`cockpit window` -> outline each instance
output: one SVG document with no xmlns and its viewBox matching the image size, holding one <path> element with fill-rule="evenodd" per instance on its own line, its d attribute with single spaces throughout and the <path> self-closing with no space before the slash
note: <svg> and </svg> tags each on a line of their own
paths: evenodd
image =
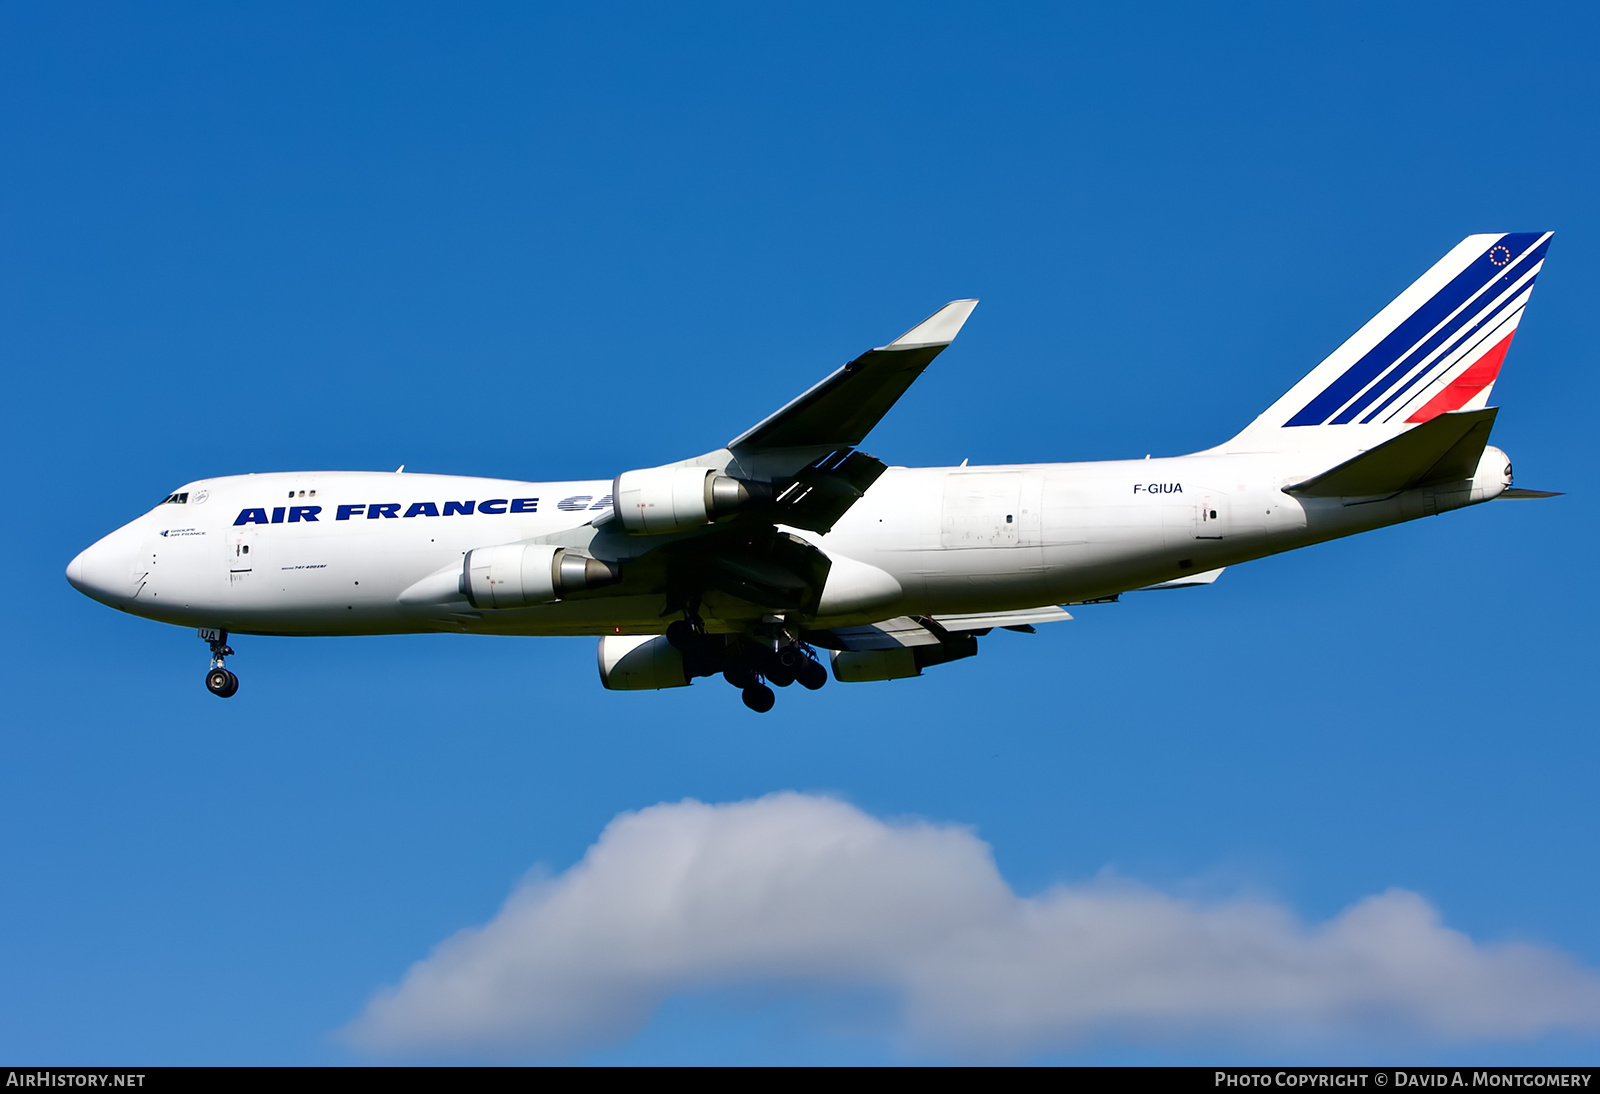
<svg viewBox="0 0 1600 1094">
<path fill-rule="evenodd" d="M 169 495 L 162 504 L 187 504 L 189 495 L 186 491 Z"/>
</svg>

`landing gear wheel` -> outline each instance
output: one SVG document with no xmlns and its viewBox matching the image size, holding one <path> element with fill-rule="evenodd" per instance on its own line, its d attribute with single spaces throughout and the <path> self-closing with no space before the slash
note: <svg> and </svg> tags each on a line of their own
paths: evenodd
<svg viewBox="0 0 1600 1094">
<path fill-rule="evenodd" d="M 227 645 L 227 631 L 216 628 L 200 628 L 198 633 L 200 638 L 208 643 L 211 653 L 211 667 L 206 676 L 206 687 L 215 695 L 224 698 L 230 697 L 237 692 L 239 684 L 238 678 L 224 667 L 224 659 L 236 652 Z"/>
<path fill-rule="evenodd" d="M 787 687 L 796 681 L 796 674 L 794 670 L 784 666 L 779 662 L 768 666 L 764 674 L 770 684 L 780 687 Z"/>
<path fill-rule="evenodd" d="M 675 620 L 667 626 L 665 634 L 669 644 L 681 652 L 685 652 L 695 645 L 700 637 L 693 625 L 685 620 Z"/>
<path fill-rule="evenodd" d="M 239 685 L 237 676 L 226 669 L 218 667 L 209 671 L 206 677 L 206 687 L 214 694 L 223 698 L 229 698 L 237 692 Z"/>
<path fill-rule="evenodd" d="M 806 689 L 814 691 L 819 689 L 827 683 L 828 677 L 828 670 L 819 662 L 808 658 L 798 669 L 796 673 L 796 680 Z"/>
<path fill-rule="evenodd" d="M 775 694 L 771 689 L 758 682 L 753 682 L 742 690 L 742 700 L 747 707 L 758 713 L 765 713 L 771 710 L 775 704 Z"/>
</svg>

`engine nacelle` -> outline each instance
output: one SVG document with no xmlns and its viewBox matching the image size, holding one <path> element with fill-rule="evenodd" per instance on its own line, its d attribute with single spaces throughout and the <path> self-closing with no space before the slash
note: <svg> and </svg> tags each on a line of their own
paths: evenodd
<svg viewBox="0 0 1600 1094">
<path fill-rule="evenodd" d="M 482 609 L 507 609 L 554 603 L 573 592 L 611 584 L 620 578 L 618 567 L 564 548 L 543 544 L 513 543 L 471 550 L 464 558 L 459 588 L 473 606 Z"/>
<path fill-rule="evenodd" d="M 834 675 L 841 682 L 862 682 L 900 679 L 920 676 L 924 668 L 977 655 L 977 637 L 970 634 L 951 634 L 937 644 L 881 650 L 859 651 L 833 651 L 831 655 Z"/>
<path fill-rule="evenodd" d="M 680 651 L 673 647 L 664 636 L 633 636 L 612 635 L 601 637 L 598 647 L 599 672 L 603 686 L 611 690 L 654 690 L 685 686 L 690 683 Z"/>
<path fill-rule="evenodd" d="M 676 466 L 632 470 L 618 476 L 613 485 L 613 510 L 624 530 L 633 534 L 656 534 L 683 531 L 704 525 L 714 518 L 734 511 L 767 493 L 760 484 L 746 483 L 717 473 L 714 469 Z"/>
<path fill-rule="evenodd" d="M 921 676 L 921 668 L 917 665 L 912 647 L 884 650 L 862 651 L 832 651 L 831 658 L 835 678 L 841 682 L 862 682 L 898 679 Z"/>
</svg>

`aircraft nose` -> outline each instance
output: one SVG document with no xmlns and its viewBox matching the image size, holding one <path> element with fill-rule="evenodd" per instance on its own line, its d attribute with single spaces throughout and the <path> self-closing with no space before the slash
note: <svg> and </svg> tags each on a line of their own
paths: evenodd
<svg viewBox="0 0 1600 1094">
<path fill-rule="evenodd" d="M 66 569 L 66 577 L 70 584 L 80 592 L 86 591 L 83 577 L 84 569 L 84 557 L 88 551 L 78 553 L 68 565 Z"/>
<path fill-rule="evenodd" d="M 126 527 L 103 538 L 81 552 L 66 567 L 66 578 L 75 589 L 102 603 L 115 604 L 127 601 L 133 594 L 132 570 L 137 546 L 134 533 Z"/>
</svg>

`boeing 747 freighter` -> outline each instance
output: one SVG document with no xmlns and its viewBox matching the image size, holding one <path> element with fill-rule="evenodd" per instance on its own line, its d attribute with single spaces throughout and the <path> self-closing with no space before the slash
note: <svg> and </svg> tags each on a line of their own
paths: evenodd
<svg viewBox="0 0 1600 1094">
<path fill-rule="evenodd" d="M 532 482 L 425 474 L 315 471 L 195 480 L 72 559 L 66 577 L 80 591 L 123 612 L 197 629 L 210 648 L 209 690 L 230 698 L 240 683 L 225 663 L 236 635 L 351 635 L 432 631 L 599 637 L 599 677 L 607 689 L 662 689 L 721 674 L 757 712 L 772 709 L 775 686 L 823 687 L 830 673 L 842 683 L 903 678 L 977 653 L 980 635 L 1071 618 L 1065 606 L 1113 599 L 1127 591 L 1210 583 L 1227 565 L 1498 498 L 1550 496 L 1513 487 L 1508 456 L 1487 443 L 1497 412 L 1488 399 L 1547 251 L 1550 233 L 1470 235 L 1237 435 L 1214 448 L 1181 457 L 1084 463 L 914 468 L 888 466 L 857 446 L 962 328 L 978 301 L 953 301 L 888 345 L 867 351 L 725 446 L 693 458 L 588 481 Z"/>
</svg>

